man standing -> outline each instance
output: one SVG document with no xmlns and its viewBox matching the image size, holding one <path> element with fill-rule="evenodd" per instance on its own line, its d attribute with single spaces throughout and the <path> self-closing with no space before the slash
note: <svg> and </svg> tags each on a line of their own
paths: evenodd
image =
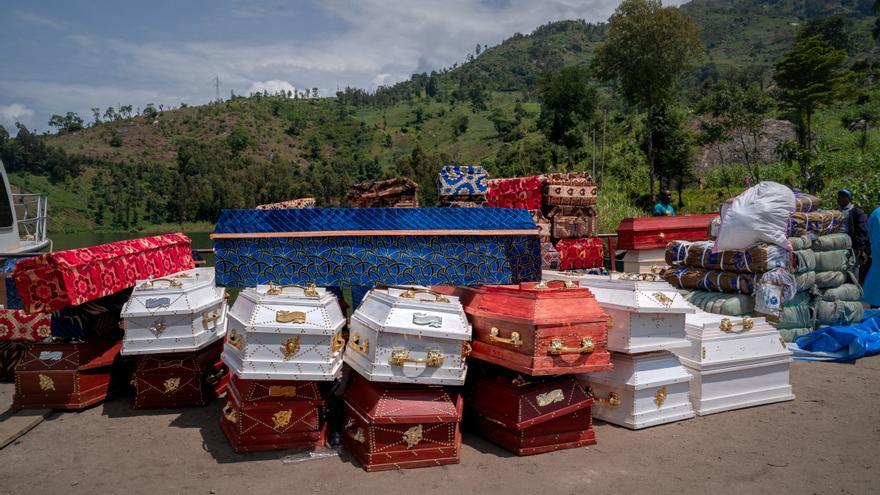
<svg viewBox="0 0 880 495">
<path fill-rule="evenodd" d="M 655 205 L 653 211 L 653 216 L 675 216 L 675 211 L 671 204 L 672 200 L 672 196 L 670 190 L 663 190 L 660 195 L 659 200 Z"/>
<path fill-rule="evenodd" d="M 876 265 L 871 264 L 869 268 L 864 271 L 868 272 L 863 284 L 863 294 L 862 301 L 866 302 L 872 307 L 876 307 L 880 306 L 880 262 Z M 880 192 L 878 192 L 878 207 L 874 209 L 868 220 L 868 234 L 870 241 L 872 251 L 880 253 Z"/>
<path fill-rule="evenodd" d="M 841 189 L 837 195 L 837 202 L 840 209 L 843 213 L 843 222 L 840 231 L 846 233 L 851 237 L 853 250 L 856 258 L 856 272 L 860 283 L 863 283 L 871 262 L 871 247 L 869 243 L 867 224 L 867 216 L 863 209 L 852 202 L 852 193 L 846 189 Z"/>
</svg>

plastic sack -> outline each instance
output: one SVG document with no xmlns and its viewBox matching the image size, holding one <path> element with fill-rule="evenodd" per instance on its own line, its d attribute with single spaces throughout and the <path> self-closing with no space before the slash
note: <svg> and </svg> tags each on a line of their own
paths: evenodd
<svg viewBox="0 0 880 495">
<path fill-rule="evenodd" d="M 810 249 L 805 249 L 803 250 L 795 250 L 793 253 L 795 261 L 793 273 L 799 274 L 816 270 L 816 253 Z"/>
<path fill-rule="evenodd" d="M 789 241 L 794 251 L 805 250 L 811 249 L 812 243 L 812 238 L 808 235 L 802 235 L 804 236 L 789 237 Z"/>
<path fill-rule="evenodd" d="M 812 271 L 807 271 L 809 272 L 798 273 L 794 275 L 796 283 L 796 290 L 799 292 L 803 292 L 808 291 L 813 288 L 816 284 L 816 272 Z"/>
<path fill-rule="evenodd" d="M 794 277 L 786 270 L 778 269 L 762 274 L 758 280 L 755 287 L 755 311 L 759 313 L 776 316 L 780 316 L 782 312 L 784 304 L 794 298 L 796 294 L 796 283 Z"/>
<path fill-rule="evenodd" d="M 863 317 L 863 307 L 860 302 L 852 301 L 830 301 L 818 300 L 815 304 L 815 309 L 816 321 L 822 325 L 840 325 L 854 323 L 862 321 Z"/>
<path fill-rule="evenodd" d="M 824 301 L 859 301 L 863 294 L 862 289 L 859 285 L 851 283 L 846 283 L 837 287 L 829 288 L 822 293 L 821 298 Z"/>
<path fill-rule="evenodd" d="M 800 292 L 790 301 L 784 305 L 779 316 L 778 329 L 807 328 L 812 328 L 813 324 L 812 303 L 810 295 L 804 292 Z"/>
<path fill-rule="evenodd" d="M 727 250 L 743 250 L 761 242 L 774 244 L 791 250 L 791 246 L 786 236 L 789 219 L 795 208 L 795 200 L 793 192 L 786 186 L 774 182 L 764 181 L 750 188 L 735 198 L 729 207 L 723 209 L 722 221 L 714 248 L 716 252 Z"/>
<path fill-rule="evenodd" d="M 828 271 L 824 272 L 815 272 L 815 286 L 820 289 L 824 289 L 837 287 L 846 283 L 850 278 L 849 273 L 840 271 Z"/>
<path fill-rule="evenodd" d="M 793 342 L 796 338 L 813 332 L 813 327 L 804 327 L 802 328 L 782 328 L 778 329 L 780 335 L 785 342 Z"/>
<path fill-rule="evenodd" d="M 835 233 L 837 234 L 832 234 L 820 236 L 812 242 L 812 250 L 819 252 L 841 250 L 847 250 L 852 248 L 852 244 L 850 236 L 845 233 Z"/>
<path fill-rule="evenodd" d="M 832 251 L 821 251 L 815 252 L 815 271 L 819 272 L 836 271 L 850 271 L 854 266 L 855 261 L 851 250 L 834 250 Z"/>
<path fill-rule="evenodd" d="M 706 312 L 730 316 L 741 316 L 748 315 L 754 312 L 755 305 L 754 298 L 748 295 L 723 293 L 703 291 L 684 291 L 683 295 L 686 300 L 693 305 Z"/>
</svg>

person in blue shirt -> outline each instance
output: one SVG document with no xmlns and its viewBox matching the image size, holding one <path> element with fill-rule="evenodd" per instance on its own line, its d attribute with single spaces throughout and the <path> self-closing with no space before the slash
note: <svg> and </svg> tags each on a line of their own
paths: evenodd
<svg viewBox="0 0 880 495">
<path fill-rule="evenodd" d="M 862 301 L 867 303 L 872 307 L 880 306 L 880 262 L 876 263 L 872 263 L 867 267 L 863 267 L 868 271 L 862 287 L 864 291 Z M 880 253 L 880 205 L 871 214 L 868 219 L 867 224 L 867 230 L 870 247 L 872 253 Z M 878 192 L 878 206 L 880 204 L 880 192 Z"/>
<path fill-rule="evenodd" d="M 675 216 L 675 211 L 671 204 L 672 202 L 672 196 L 669 190 L 663 190 L 660 195 L 659 200 L 654 206 L 653 212 L 653 216 Z"/>
</svg>

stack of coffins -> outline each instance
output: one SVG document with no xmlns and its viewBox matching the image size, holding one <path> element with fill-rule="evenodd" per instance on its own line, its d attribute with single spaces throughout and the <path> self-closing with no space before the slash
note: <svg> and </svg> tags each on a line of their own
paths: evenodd
<svg viewBox="0 0 880 495">
<path fill-rule="evenodd" d="M 835 233 L 820 236 L 812 242 L 812 249 L 815 254 L 815 275 L 816 291 L 813 301 L 816 322 L 818 326 L 835 325 L 845 325 L 863 320 L 863 307 L 860 301 L 862 290 L 854 273 L 855 262 L 851 239 L 846 233 Z"/>
<path fill-rule="evenodd" d="M 225 289 L 216 287 L 213 268 L 196 268 L 159 278 L 139 281 L 122 311 L 123 325 L 125 332 L 121 354 L 135 356 L 133 383 L 136 392 L 131 406 L 136 409 L 199 406 L 205 405 L 225 389 L 226 369 L 219 360 L 227 324 L 227 306 L 225 302 Z"/>
<path fill-rule="evenodd" d="M 79 409 L 104 401 L 111 389 L 111 378 L 117 366 L 121 346 L 120 313 L 132 287 L 140 280 L 163 277 L 169 274 L 192 268 L 194 264 L 188 238 L 182 234 L 170 234 L 46 254 L 18 263 L 15 268 L 14 278 L 26 312 L 33 313 L 52 312 L 50 330 L 54 337 L 34 344 L 16 368 L 16 388 L 14 408 L 38 408 Z"/>
<path fill-rule="evenodd" d="M 488 186 L 488 173 L 480 166 L 464 166 L 454 165 L 441 168 L 437 179 L 439 202 L 439 206 L 466 207 L 480 206 L 485 203 Z"/>
<path fill-rule="evenodd" d="M 229 312 L 228 332 L 221 357 L 234 374 L 227 389 L 227 402 L 221 422 L 222 428 L 235 452 L 250 452 L 323 445 L 326 438 L 325 403 L 329 386 L 320 382 L 332 382 L 338 378 L 342 364 L 342 354 L 345 342 L 342 332 L 346 322 L 338 300 L 329 290 L 312 286 L 285 285 L 259 285 L 242 291 Z"/>
<path fill-rule="evenodd" d="M 22 302 L 17 293 L 12 275 L 14 267 L 21 258 L 11 258 L 0 262 L 0 320 L 0 382 L 14 381 L 14 370 L 20 360 L 32 345 L 51 336 L 50 326 L 51 318 L 49 314 L 45 313 L 28 314 L 22 310 Z"/>
<path fill-rule="evenodd" d="M 405 176 L 391 179 L 365 182 L 352 185 L 347 197 L 352 207 L 357 208 L 415 208 L 419 207 L 418 192 L 418 184 Z"/>
<path fill-rule="evenodd" d="M 510 371 L 492 371 L 492 367 L 474 380 L 470 395 L 469 422 L 476 433 L 519 455 L 528 455 L 595 443 L 590 412 L 592 399 L 570 374 L 603 371 L 611 368 L 610 357 L 606 348 L 608 319 L 588 290 L 568 281 L 522 283 L 517 286 L 460 287 L 454 290 L 463 303 L 474 330 L 472 357 Z"/>
<path fill-rule="evenodd" d="M 457 297 L 441 294 L 422 287 L 376 287 L 367 294 L 351 318 L 349 341 L 343 360 L 361 376 L 351 381 L 345 393 L 345 420 L 344 443 L 367 471 L 458 463 L 460 445 L 459 424 L 462 412 L 461 397 L 453 387 L 463 385 L 467 371 L 466 358 L 470 350 L 471 328 Z"/>
<path fill-rule="evenodd" d="M 689 346 L 685 332 L 685 317 L 697 311 L 672 287 L 654 274 L 624 274 L 617 277 L 571 276 L 592 291 L 603 310 L 609 315 L 612 325 L 608 333 L 608 345 L 613 366 L 611 371 L 580 375 L 579 379 L 592 390 L 596 404 L 593 411 L 594 417 L 632 429 L 638 429 L 693 418 L 694 414 L 689 398 L 689 384 L 691 377 L 672 352 Z"/>
<path fill-rule="evenodd" d="M 758 405 L 790 400 L 794 399 L 789 379 L 791 356 L 779 333 L 764 318 L 732 317 L 699 312 L 687 316 L 686 336 L 691 346 L 676 351 L 681 362 L 694 378 L 691 387 L 691 398 L 697 414 L 704 415 Z"/>
<path fill-rule="evenodd" d="M 661 269 L 666 268 L 667 262 L 665 255 L 665 250 L 670 241 L 700 241 L 709 239 L 709 225 L 715 215 L 689 215 L 669 217 L 648 217 L 626 218 L 622 220 L 617 229 L 617 248 L 627 251 L 624 260 L 624 272 L 631 273 L 655 273 Z"/>
</svg>

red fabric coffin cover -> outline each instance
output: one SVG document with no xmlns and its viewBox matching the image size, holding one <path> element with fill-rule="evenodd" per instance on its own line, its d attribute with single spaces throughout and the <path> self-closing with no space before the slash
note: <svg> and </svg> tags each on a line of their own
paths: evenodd
<svg viewBox="0 0 880 495">
<path fill-rule="evenodd" d="M 276 380 L 244 380 L 232 375 L 227 388 L 227 402 L 220 420 L 222 428 L 234 451 L 238 453 L 280 450 L 294 448 L 323 446 L 326 441 L 327 424 L 324 419 L 325 399 L 315 382 Z"/>
<path fill-rule="evenodd" d="M 597 237 L 591 237 L 587 238 L 578 238 L 560 239 L 555 246 L 560 255 L 560 270 L 566 270 L 595 268 L 604 266 L 604 249 L 601 239 Z"/>
<path fill-rule="evenodd" d="M 519 455 L 529 455 L 595 444 L 596 440 L 591 421 L 591 408 L 593 400 L 574 377 L 566 376 L 534 382 L 518 377 L 512 378 L 504 373 L 492 376 L 481 376 L 474 381 L 470 393 L 470 425 L 474 432 L 496 444 Z"/>
<path fill-rule="evenodd" d="M 16 387 L 13 402 L 13 408 L 47 408 L 75 410 L 85 408 L 101 402 L 106 399 L 110 390 L 111 379 L 121 346 L 121 340 L 114 341 L 103 340 L 94 342 L 59 344 L 35 343 L 24 355 L 16 368 Z"/>
<path fill-rule="evenodd" d="M 122 241 L 91 247 L 48 253 L 19 262 L 16 266 L 13 274 L 17 289 L 23 301 L 24 310 L 30 313 L 55 311 L 74 306 L 133 287 L 138 279 L 156 278 L 193 268 L 194 262 L 190 246 L 190 239 L 181 233 L 163 235 Z"/>
<path fill-rule="evenodd" d="M 461 443 L 460 426 L 463 404 L 462 398 L 454 388 L 434 386 L 390 384 L 371 382 L 354 373 L 344 395 L 344 421 L 343 442 L 349 452 L 369 471 L 436 466 L 458 463 Z"/>
<path fill-rule="evenodd" d="M 609 319 L 588 289 L 579 287 L 576 282 L 529 282 L 514 286 L 459 287 L 455 289 L 473 326 L 472 357 L 533 376 L 603 371 L 611 369 L 610 355 L 606 348 Z"/>
<path fill-rule="evenodd" d="M 204 406 L 225 391 L 228 380 L 228 369 L 219 361 L 223 345 L 222 339 L 201 350 L 186 353 L 142 355 L 135 357 L 135 366 L 132 381 L 135 391 L 135 396 L 132 402 L 132 409 L 190 407 Z"/>
<path fill-rule="evenodd" d="M 623 219 L 617 229 L 618 238 L 617 245 L 619 249 L 633 250 L 665 248 L 668 243 L 673 240 L 694 241 L 709 240 L 709 224 L 718 214 L 707 214 L 664 217 L 640 217 Z"/>
<path fill-rule="evenodd" d="M 522 178 L 494 179 L 489 179 L 486 197 L 486 206 L 509 208 L 522 208 L 530 210 L 541 210 L 543 194 L 543 184 L 541 178 L 537 176 L 531 176 Z"/>
<path fill-rule="evenodd" d="M 28 314 L 21 310 L 9 309 L 0 309 L 0 341 L 25 342 L 39 342 L 51 336 L 51 316 L 45 313 L 33 314 Z"/>
</svg>

